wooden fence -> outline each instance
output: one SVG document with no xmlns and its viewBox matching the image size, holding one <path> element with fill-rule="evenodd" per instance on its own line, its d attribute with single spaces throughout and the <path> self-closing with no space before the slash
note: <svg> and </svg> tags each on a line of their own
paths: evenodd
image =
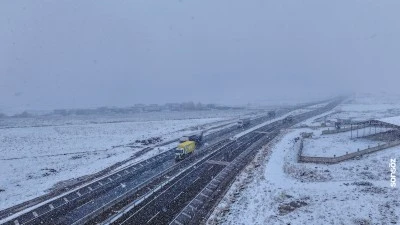
<svg viewBox="0 0 400 225">
<path fill-rule="evenodd" d="M 362 155 L 373 153 L 381 150 L 399 145 L 400 145 L 400 139 L 399 141 L 395 141 L 389 142 L 385 144 L 380 145 L 355 152 L 350 153 L 345 155 L 334 157 L 316 157 L 306 156 L 302 155 L 303 149 L 303 139 L 301 139 L 298 155 L 298 162 L 309 163 L 319 163 L 330 164 L 337 163 L 354 158 L 364 156 Z"/>
</svg>

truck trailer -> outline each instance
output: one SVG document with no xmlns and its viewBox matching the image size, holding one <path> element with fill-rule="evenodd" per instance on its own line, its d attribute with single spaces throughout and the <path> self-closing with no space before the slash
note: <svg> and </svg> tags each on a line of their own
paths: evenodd
<svg viewBox="0 0 400 225">
<path fill-rule="evenodd" d="M 198 131 L 200 132 L 195 132 L 191 134 L 187 135 L 184 136 L 179 139 L 180 143 L 182 143 L 186 141 L 194 141 L 198 143 L 201 143 L 202 142 L 203 134 L 204 132 L 202 131 Z"/>
</svg>

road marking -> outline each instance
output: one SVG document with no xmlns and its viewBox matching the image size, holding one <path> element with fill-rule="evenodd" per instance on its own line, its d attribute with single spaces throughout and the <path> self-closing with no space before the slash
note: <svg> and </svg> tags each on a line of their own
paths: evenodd
<svg viewBox="0 0 400 225">
<path fill-rule="evenodd" d="M 160 212 L 157 212 L 154 216 L 150 218 L 151 219 L 146 222 L 147 223 L 148 223 L 156 217 Z"/>
<path fill-rule="evenodd" d="M 199 181 L 200 177 L 196 177 L 198 178 L 196 179 L 191 183 L 195 183 L 198 179 Z"/>
<path fill-rule="evenodd" d="M 49 207 L 52 211 L 54 208 L 55 207 L 51 204 L 49 204 Z"/>
<path fill-rule="evenodd" d="M 200 195 L 205 196 L 207 198 L 208 198 L 210 197 L 206 195 L 201 192 Z"/>
<path fill-rule="evenodd" d="M 259 131 L 255 131 L 255 133 L 268 134 L 271 132 Z"/>
<path fill-rule="evenodd" d="M 179 221 L 178 220 L 174 220 L 175 223 L 179 225 L 185 225 L 183 224 Z"/>
<path fill-rule="evenodd" d="M 39 215 L 38 216 L 37 212 L 33 211 L 33 213 L 31 214 L 35 215 L 33 216 L 37 218 Z"/>
<path fill-rule="evenodd" d="M 191 216 L 188 214 L 184 212 L 181 213 L 191 219 Z"/>
<path fill-rule="evenodd" d="M 98 184 L 101 186 L 103 186 L 103 182 L 102 184 L 99 180 Z"/>
<path fill-rule="evenodd" d="M 174 196 L 174 200 L 179 197 L 182 193 L 181 191 L 175 198 Z"/>
<path fill-rule="evenodd" d="M 219 186 L 212 183 L 210 183 L 210 186 L 214 186 L 214 188 Z"/>
<path fill-rule="evenodd" d="M 220 165 L 227 166 L 231 163 L 224 161 L 211 160 L 208 160 L 207 163 Z M 223 159 L 222 157 L 221 159 Z"/>
<path fill-rule="evenodd" d="M 193 200 L 200 202 L 201 204 L 204 203 L 196 198 Z"/>
<path fill-rule="evenodd" d="M 68 203 L 68 199 L 65 197 L 62 199 L 67 203 Z"/>
</svg>

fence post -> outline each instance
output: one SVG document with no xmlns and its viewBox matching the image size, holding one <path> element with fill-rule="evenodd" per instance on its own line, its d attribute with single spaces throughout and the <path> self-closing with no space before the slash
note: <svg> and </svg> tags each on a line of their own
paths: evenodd
<svg viewBox="0 0 400 225">
<path fill-rule="evenodd" d="M 352 129 L 353 127 L 351 122 L 351 124 L 351 140 L 352 138 Z"/>
</svg>

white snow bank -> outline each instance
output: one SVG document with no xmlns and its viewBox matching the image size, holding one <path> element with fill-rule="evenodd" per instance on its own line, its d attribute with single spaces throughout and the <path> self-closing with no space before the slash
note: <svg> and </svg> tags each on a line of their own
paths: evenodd
<svg viewBox="0 0 400 225">
<path fill-rule="evenodd" d="M 383 122 L 391 124 L 398 126 L 400 126 L 400 116 L 396 116 L 394 117 L 390 117 L 378 119 L 376 120 Z"/>
</svg>

